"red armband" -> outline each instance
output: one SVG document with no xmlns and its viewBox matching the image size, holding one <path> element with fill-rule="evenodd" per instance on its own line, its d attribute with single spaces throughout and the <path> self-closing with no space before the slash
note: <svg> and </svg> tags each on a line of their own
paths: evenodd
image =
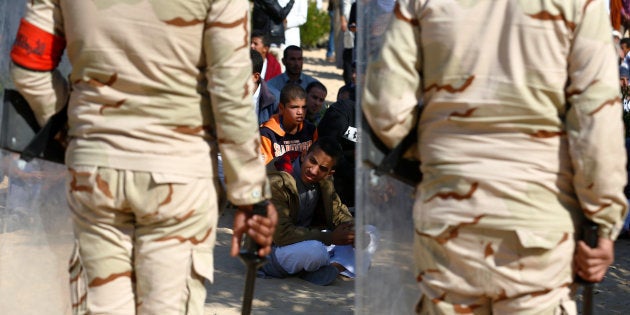
<svg viewBox="0 0 630 315">
<path fill-rule="evenodd" d="M 47 32 L 30 23 L 22 18 L 20 25 L 11 53 L 11 57 L 14 63 L 28 69 L 40 71 L 49 71 L 55 69 L 59 63 L 66 45 L 66 41 L 62 36 L 58 36 Z"/>
</svg>

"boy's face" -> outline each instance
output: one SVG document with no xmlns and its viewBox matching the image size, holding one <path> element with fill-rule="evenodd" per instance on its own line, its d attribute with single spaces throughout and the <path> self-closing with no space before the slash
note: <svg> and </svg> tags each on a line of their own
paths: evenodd
<svg viewBox="0 0 630 315">
<path fill-rule="evenodd" d="M 291 99 L 287 104 L 279 103 L 279 112 L 282 117 L 283 121 L 282 122 L 284 127 L 289 129 L 303 122 L 305 117 L 306 111 L 305 99 Z"/>
<path fill-rule="evenodd" d="M 306 105 L 309 114 L 316 113 L 320 111 L 322 107 L 326 97 L 326 92 L 320 88 L 316 87 L 312 87 L 307 94 Z"/>
<path fill-rule="evenodd" d="M 317 183 L 334 173 L 333 167 L 335 166 L 335 162 L 332 158 L 319 148 L 315 148 L 309 153 L 303 152 L 301 158 L 301 180 L 306 184 L 312 184 Z"/>
<path fill-rule="evenodd" d="M 264 46 L 262 38 L 258 37 L 253 37 L 251 40 L 251 48 L 257 51 L 258 52 L 265 58 L 269 48 Z"/>
</svg>

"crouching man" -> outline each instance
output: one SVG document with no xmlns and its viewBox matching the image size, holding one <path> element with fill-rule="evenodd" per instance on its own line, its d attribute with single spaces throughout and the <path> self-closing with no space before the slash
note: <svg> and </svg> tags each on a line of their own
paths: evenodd
<svg viewBox="0 0 630 315">
<path fill-rule="evenodd" d="M 272 191 L 272 200 L 278 212 L 278 223 L 274 236 L 274 244 L 268 264 L 264 265 L 259 273 L 260 276 L 280 278 L 296 276 L 319 285 L 330 285 L 340 272 L 346 270 L 342 264 L 330 259 L 329 245 L 353 245 L 355 237 L 353 218 L 348 209 L 341 201 L 334 188 L 332 177 L 336 165 L 343 153 L 341 146 L 331 136 L 318 139 L 306 152 L 288 152 L 268 163 L 268 174 Z"/>
</svg>

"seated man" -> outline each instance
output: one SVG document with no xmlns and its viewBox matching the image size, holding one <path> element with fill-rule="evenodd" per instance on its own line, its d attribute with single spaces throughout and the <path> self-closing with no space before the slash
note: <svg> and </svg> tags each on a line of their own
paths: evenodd
<svg viewBox="0 0 630 315">
<path fill-rule="evenodd" d="M 303 53 L 302 48 L 295 46 L 289 46 L 284 50 L 282 62 L 285 67 L 285 72 L 268 81 L 269 86 L 273 87 L 281 91 L 283 87 L 289 83 L 299 84 L 304 90 L 312 82 L 319 81 L 316 79 L 303 73 Z"/>
<path fill-rule="evenodd" d="M 267 167 L 272 193 L 272 200 L 278 212 L 278 222 L 274 236 L 274 244 L 268 263 L 261 268 L 261 273 L 267 276 L 279 278 L 297 276 L 316 284 L 325 285 L 332 283 L 344 268 L 340 264 L 332 263 L 326 245 L 354 245 L 353 217 L 335 192 L 331 176 L 338 161 L 342 156 L 343 152 L 341 147 L 334 138 L 325 137 L 316 141 L 307 152 L 289 152 L 282 156 L 273 160 Z"/>
<path fill-rule="evenodd" d="M 299 85 L 291 84 L 282 89 L 280 96 L 280 102 L 278 108 L 278 113 L 271 116 L 269 120 L 261 125 L 260 129 L 261 141 L 261 152 L 266 165 L 274 158 L 280 156 L 289 151 L 305 151 L 309 148 L 313 141 L 317 139 L 316 127 L 305 120 L 306 112 L 305 103 L 306 93 Z"/>
<path fill-rule="evenodd" d="M 354 212 L 355 186 L 355 158 L 356 146 L 358 135 L 356 122 L 355 105 L 354 100 L 341 100 L 330 105 L 317 127 L 317 132 L 319 137 L 334 137 L 342 147 L 344 153 L 344 157 L 338 164 L 338 170 L 335 174 L 334 179 L 334 186 L 343 203 L 350 208 L 351 213 Z"/>
<path fill-rule="evenodd" d="M 252 61 L 252 79 L 254 83 L 252 93 L 252 99 L 254 108 L 258 118 L 258 124 L 259 126 L 270 119 L 271 116 L 276 113 L 278 109 L 279 95 L 280 92 L 272 88 L 268 87 L 265 81 L 261 76 L 263 61 L 261 54 L 253 48 L 250 52 L 250 56 Z"/>
<path fill-rule="evenodd" d="M 337 101 L 348 100 L 356 101 L 356 62 L 352 62 L 352 77 L 351 82 L 339 88 L 337 95 Z"/>
<path fill-rule="evenodd" d="M 327 89 L 321 82 L 317 81 L 309 84 L 306 89 L 306 110 L 307 108 L 306 120 L 316 125 L 320 122 L 327 108 L 324 103 L 327 95 Z"/>
<path fill-rule="evenodd" d="M 263 59 L 263 64 L 261 72 L 261 77 L 266 81 L 268 81 L 282 73 L 281 65 L 273 55 L 269 51 L 270 47 L 270 43 L 268 37 L 264 33 L 259 30 L 253 30 L 251 36 L 251 48 L 259 52 Z"/>
</svg>

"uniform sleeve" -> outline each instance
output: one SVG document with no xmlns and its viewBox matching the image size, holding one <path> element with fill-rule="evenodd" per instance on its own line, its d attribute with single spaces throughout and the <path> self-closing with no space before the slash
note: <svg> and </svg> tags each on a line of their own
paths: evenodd
<svg viewBox="0 0 630 315">
<path fill-rule="evenodd" d="M 613 239 L 617 237 L 627 211 L 627 201 L 623 193 L 626 180 L 626 155 L 624 143 L 624 130 L 616 61 L 613 43 L 610 36 L 611 30 L 606 14 L 605 6 L 599 1 L 587 2 L 577 20 L 572 48 L 569 57 L 569 84 L 566 91 L 568 101 L 570 105 L 566 120 L 572 164 L 574 168 L 574 187 L 585 216 L 600 226 L 600 236 Z"/>
<path fill-rule="evenodd" d="M 369 62 L 367 67 L 365 85 L 362 98 L 362 109 L 370 126 L 377 136 L 389 147 L 393 147 L 401 141 L 409 132 L 415 123 L 413 114 L 420 100 L 422 84 L 420 74 L 421 68 L 420 29 L 418 21 L 415 17 L 412 2 L 403 0 L 396 3 L 393 16 L 389 26 L 385 33 L 381 53 L 377 58 Z"/>
<path fill-rule="evenodd" d="M 251 61 L 249 57 L 249 5 L 247 0 L 224 0 L 215 2 L 208 14 L 204 36 L 204 49 L 207 66 L 208 89 L 210 93 L 212 109 L 214 115 L 219 146 L 222 155 L 228 198 L 235 205 L 252 204 L 271 197 L 264 165 L 259 156 L 260 144 L 260 136 L 257 123 L 257 118 L 252 106 L 249 86 L 251 82 Z"/>
<path fill-rule="evenodd" d="M 21 21 L 11 53 L 11 76 L 15 86 L 28 102 L 34 113 L 38 123 L 42 125 L 55 113 L 65 106 L 68 95 L 68 85 L 62 74 L 56 70 L 64 51 L 66 44 L 64 36 L 62 15 L 57 1 L 47 0 L 46 1 L 28 2 L 25 15 Z"/>
</svg>

